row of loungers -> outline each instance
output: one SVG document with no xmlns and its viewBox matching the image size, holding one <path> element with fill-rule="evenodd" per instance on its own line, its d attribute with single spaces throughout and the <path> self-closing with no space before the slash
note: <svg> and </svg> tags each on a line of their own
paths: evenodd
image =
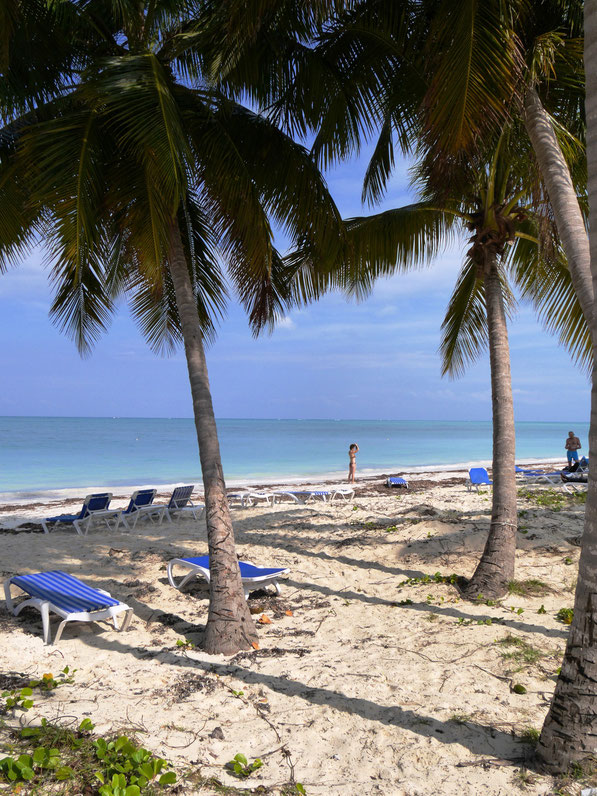
<svg viewBox="0 0 597 796">
<path fill-rule="evenodd" d="M 194 486 L 180 486 L 174 490 L 168 504 L 154 504 L 157 489 L 144 489 L 134 492 L 127 507 L 123 510 L 109 508 L 113 493 L 95 493 L 87 496 L 79 513 L 60 515 L 43 519 L 42 526 L 45 534 L 60 526 L 73 527 L 79 535 L 86 535 L 93 523 L 97 522 L 105 524 L 109 529 L 118 530 L 121 523 L 126 529 L 135 528 L 139 519 L 144 518 L 161 523 L 165 519 L 172 523 L 172 515 L 183 512 L 190 513 L 196 519 L 201 519 L 205 509 L 204 503 L 194 504 L 191 499 Z M 264 502 L 271 506 L 286 500 L 299 504 L 317 501 L 328 502 L 336 499 L 351 500 L 355 495 L 354 489 L 347 487 L 336 487 L 329 490 L 276 491 L 272 492 L 258 491 L 232 492 L 227 496 L 231 506 L 238 502 L 243 507 L 254 506 Z"/>
<path fill-rule="evenodd" d="M 92 524 L 97 521 L 103 523 L 109 528 L 118 529 L 121 523 L 128 529 L 134 528 L 141 517 L 147 518 L 152 522 L 156 519 L 160 525 L 164 518 L 172 523 L 172 516 L 181 512 L 191 513 L 195 519 L 200 519 L 204 510 L 203 504 L 194 504 L 191 499 L 194 485 L 177 487 L 174 491 L 167 504 L 153 504 L 157 489 L 144 489 L 134 492 L 125 510 L 109 508 L 113 493 L 95 493 L 87 496 L 79 513 L 75 515 L 59 515 L 42 520 L 42 528 L 46 534 L 60 525 L 73 527 L 79 535 L 86 535 Z"/>
<path fill-rule="evenodd" d="M 231 504 L 237 503 L 244 507 L 254 506 L 263 503 L 272 506 L 287 501 L 297 504 L 303 504 L 315 502 L 331 502 L 335 500 L 353 500 L 356 491 L 350 487 L 343 487 L 339 486 L 328 489 L 301 490 L 251 491 L 228 493 L 228 499 Z"/>
<path fill-rule="evenodd" d="M 67 622 L 112 620 L 116 630 L 119 626 L 119 615 L 125 613 L 121 630 L 127 630 L 134 610 L 104 590 L 90 587 L 81 580 L 61 571 L 50 571 L 24 575 L 14 575 L 3 582 L 7 609 L 16 616 L 26 607 L 34 607 L 41 612 L 44 643 L 51 644 L 50 612 L 62 618 L 54 638 L 54 643 L 58 643 Z M 126 529 L 135 528 L 140 517 L 147 517 L 151 522 L 155 519 L 161 524 L 164 518 L 172 523 L 172 515 L 178 512 L 190 512 L 195 519 L 201 519 L 205 506 L 190 501 L 194 486 L 184 486 L 175 488 L 168 504 L 153 504 L 157 489 L 136 490 L 124 510 L 109 509 L 112 493 L 98 493 L 87 496 L 79 513 L 74 515 L 59 515 L 41 520 L 45 534 L 59 526 L 73 527 L 79 535 L 86 535 L 93 522 L 99 521 L 117 530 L 121 522 Z M 347 487 L 337 487 L 330 490 L 310 490 L 228 493 L 230 503 L 237 501 L 244 507 L 253 506 L 262 501 L 270 505 L 286 500 L 299 504 L 318 500 L 325 502 L 337 499 L 351 500 L 354 496 L 354 489 Z M 174 588 L 181 589 L 194 577 L 201 576 L 210 583 L 209 556 L 171 559 L 168 563 L 167 572 L 168 581 Z M 247 561 L 238 561 L 246 600 L 252 590 L 271 584 L 280 593 L 279 576 L 288 573 L 288 568 L 259 567 Z M 16 588 L 26 596 L 16 603 L 11 591 Z M 185 571 L 184 575 L 174 574 L 175 569 Z"/>
<path fill-rule="evenodd" d="M 575 488 L 575 484 L 586 484 L 588 480 L 588 470 L 589 462 L 584 456 L 575 472 L 564 471 L 544 472 L 515 466 L 516 476 L 522 478 L 525 483 L 547 484 Z M 474 487 L 478 490 L 480 486 L 493 486 L 486 468 L 470 468 L 468 487 L 469 491 Z"/>
<path fill-rule="evenodd" d="M 54 644 L 59 641 L 66 623 L 74 621 L 94 621 L 112 620 L 116 630 L 119 626 L 118 616 L 124 612 L 123 630 L 127 630 L 134 610 L 124 603 L 114 598 L 107 591 L 90 587 L 81 580 L 61 571 L 50 571 L 32 574 L 12 576 L 3 583 L 7 608 L 15 617 L 26 607 L 34 607 L 41 612 L 44 644 L 52 644 L 50 621 L 50 612 L 62 618 L 54 638 Z M 169 561 L 167 573 L 169 582 L 174 588 L 181 589 L 196 575 L 210 581 L 209 556 L 202 557 L 176 558 Z M 278 577 L 289 572 L 287 568 L 276 568 L 258 567 L 249 562 L 238 561 L 246 600 L 251 591 L 270 584 L 280 593 Z M 26 596 L 16 603 L 12 592 L 15 588 Z M 174 576 L 174 568 L 185 570 L 184 576 Z"/>
</svg>

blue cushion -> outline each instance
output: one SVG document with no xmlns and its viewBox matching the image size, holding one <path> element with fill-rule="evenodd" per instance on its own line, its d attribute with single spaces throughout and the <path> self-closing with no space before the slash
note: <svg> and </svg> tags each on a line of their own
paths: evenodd
<svg viewBox="0 0 597 796">
<path fill-rule="evenodd" d="M 274 575 L 284 571 L 285 568 L 269 568 L 259 567 L 249 563 L 240 561 L 239 563 L 241 575 L 241 578 L 250 578 L 268 575 Z M 208 569 L 209 569 L 209 556 L 203 556 L 201 557 L 194 557 L 184 558 L 180 560 Z"/>
<path fill-rule="evenodd" d="M 49 522 L 73 523 L 74 520 L 82 518 L 81 513 L 76 515 L 61 515 L 53 517 L 47 518 L 46 517 L 46 521 Z"/>
<path fill-rule="evenodd" d="M 9 580 L 31 596 L 50 602 L 67 613 L 98 610 L 112 606 L 119 605 L 119 601 L 99 591 L 88 586 L 76 578 L 66 573 L 59 571 L 45 572 L 19 576 L 15 576 Z"/>
</svg>

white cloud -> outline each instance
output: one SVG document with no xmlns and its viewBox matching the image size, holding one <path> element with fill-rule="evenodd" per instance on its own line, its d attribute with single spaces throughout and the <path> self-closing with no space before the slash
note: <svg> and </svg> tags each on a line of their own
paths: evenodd
<svg viewBox="0 0 597 796">
<path fill-rule="evenodd" d="M 276 328 L 290 330 L 296 328 L 296 325 L 290 316 L 285 316 L 276 323 Z"/>
</svg>

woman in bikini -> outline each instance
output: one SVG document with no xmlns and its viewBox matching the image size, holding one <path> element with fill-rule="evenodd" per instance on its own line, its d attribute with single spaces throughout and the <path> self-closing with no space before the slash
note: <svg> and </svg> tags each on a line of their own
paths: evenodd
<svg viewBox="0 0 597 796">
<path fill-rule="evenodd" d="M 348 483 L 355 483 L 356 463 L 356 454 L 359 450 L 358 444 L 354 443 L 349 446 L 349 460 Z"/>
</svg>

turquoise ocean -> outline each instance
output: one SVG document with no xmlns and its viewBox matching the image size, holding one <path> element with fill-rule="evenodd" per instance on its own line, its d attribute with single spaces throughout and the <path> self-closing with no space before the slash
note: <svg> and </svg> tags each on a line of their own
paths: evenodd
<svg viewBox="0 0 597 796">
<path fill-rule="evenodd" d="M 220 419 L 218 425 L 225 474 L 229 484 L 289 481 L 310 478 L 344 478 L 347 467 L 349 443 L 358 442 L 357 475 L 431 469 L 458 469 L 474 463 L 490 462 L 491 456 L 491 422 L 359 420 L 292 420 Z M 157 486 L 181 482 L 200 483 L 200 470 L 193 419 L 139 418 L 0 417 L 0 492 L 26 493 L 87 487 L 111 487 L 153 484 Z M 581 439 L 584 452 L 588 452 L 588 423 L 565 422 L 522 422 L 517 424 L 517 460 L 564 460 L 564 438 L 571 428 Z"/>
</svg>

